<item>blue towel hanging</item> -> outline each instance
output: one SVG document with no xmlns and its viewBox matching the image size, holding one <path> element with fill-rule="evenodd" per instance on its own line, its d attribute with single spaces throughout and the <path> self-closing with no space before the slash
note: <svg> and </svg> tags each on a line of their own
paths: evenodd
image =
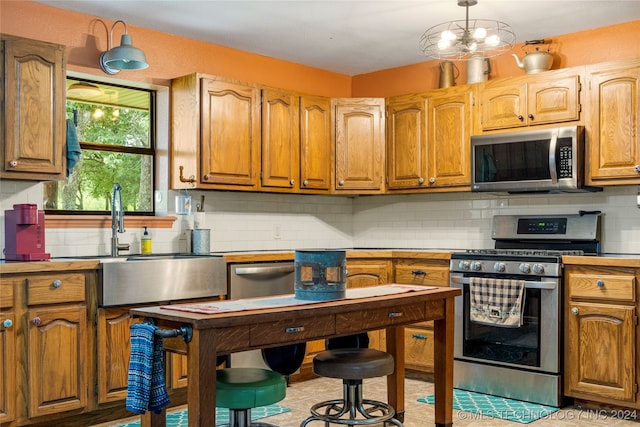
<svg viewBox="0 0 640 427">
<path fill-rule="evenodd" d="M 72 171 L 76 164 L 79 160 L 82 153 L 77 136 L 75 125 L 73 120 L 67 119 L 66 126 L 66 137 L 67 159 L 66 176 L 69 177 Z"/>
</svg>

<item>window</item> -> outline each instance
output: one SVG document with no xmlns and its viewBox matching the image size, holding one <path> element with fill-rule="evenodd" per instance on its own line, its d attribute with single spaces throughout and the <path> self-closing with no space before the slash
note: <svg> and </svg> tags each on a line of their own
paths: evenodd
<svg viewBox="0 0 640 427">
<path fill-rule="evenodd" d="M 153 91 L 70 78 L 67 78 L 67 119 L 72 122 L 82 154 L 78 161 L 68 173 L 66 181 L 44 183 L 44 198 L 43 205 L 47 214 L 107 214 L 111 208 L 111 195 L 113 184 L 117 182 L 122 186 L 123 207 L 127 213 L 152 215 L 154 211 L 154 142 L 155 95 Z"/>
</svg>

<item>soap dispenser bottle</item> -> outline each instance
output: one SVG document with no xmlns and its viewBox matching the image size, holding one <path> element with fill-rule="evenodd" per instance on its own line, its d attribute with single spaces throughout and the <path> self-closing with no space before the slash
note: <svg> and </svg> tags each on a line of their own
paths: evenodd
<svg viewBox="0 0 640 427">
<path fill-rule="evenodd" d="M 141 241 L 141 253 L 144 254 L 150 254 L 152 251 L 152 240 L 150 235 L 147 230 L 147 229 L 146 225 L 144 228 L 144 232 Z"/>
</svg>

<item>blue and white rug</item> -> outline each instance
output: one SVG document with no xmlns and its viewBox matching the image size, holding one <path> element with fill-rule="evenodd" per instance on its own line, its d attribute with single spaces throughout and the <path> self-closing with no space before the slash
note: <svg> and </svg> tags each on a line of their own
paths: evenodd
<svg viewBox="0 0 640 427">
<path fill-rule="evenodd" d="M 559 408 L 555 407 L 526 402 L 485 394 L 454 389 L 453 404 L 453 408 L 457 410 L 473 413 L 483 417 L 497 418 L 525 424 L 532 422 L 545 417 L 559 410 Z M 424 403 L 434 404 L 434 395 L 430 395 L 425 398 L 419 398 L 418 401 Z"/>
<path fill-rule="evenodd" d="M 276 415 L 283 413 L 290 412 L 290 409 L 277 405 L 270 405 L 268 406 L 253 408 L 251 411 L 251 416 L 252 420 L 255 420 Z M 188 427 L 188 410 L 183 410 L 172 412 L 167 412 L 166 419 L 166 427 Z M 228 409 L 220 408 L 216 408 L 216 425 L 229 424 L 229 413 Z M 118 427 L 140 427 L 140 421 L 133 422 L 119 425 Z"/>
</svg>

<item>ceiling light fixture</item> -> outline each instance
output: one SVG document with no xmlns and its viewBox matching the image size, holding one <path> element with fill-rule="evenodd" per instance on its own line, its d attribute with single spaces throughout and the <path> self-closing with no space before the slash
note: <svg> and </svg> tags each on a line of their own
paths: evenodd
<svg viewBox="0 0 640 427">
<path fill-rule="evenodd" d="M 457 0 L 458 5 L 466 8 L 466 19 L 442 23 L 427 29 L 420 39 L 420 48 L 426 56 L 437 59 L 445 58 L 463 60 L 470 59 L 472 55 L 481 55 L 485 57 L 491 57 L 498 56 L 512 49 L 515 42 L 515 34 L 509 25 L 500 21 L 480 19 L 469 19 L 469 7 L 477 4 L 477 0 Z"/>
<path fill-rule="evenodd" d="M 108 46 L 108 50 L 100 55 L 100 65 L 102 70 L 107 74 L 113 75 L 118 73 L 121 70 L 131 70 L 146 69 L 149 65 L 146 60 L 144 52 L 140 49 L 133 47 L 131 37 L 128 33 L 126 24 L 123 20 L 118 20 L 113 24 L 109 33 Z M 124 27 L 124 33 L 121 37 L 121 46 L 112 48 L 112 41 L 113 31 L 117 23 L 122 23 Z"/>
</svg>

